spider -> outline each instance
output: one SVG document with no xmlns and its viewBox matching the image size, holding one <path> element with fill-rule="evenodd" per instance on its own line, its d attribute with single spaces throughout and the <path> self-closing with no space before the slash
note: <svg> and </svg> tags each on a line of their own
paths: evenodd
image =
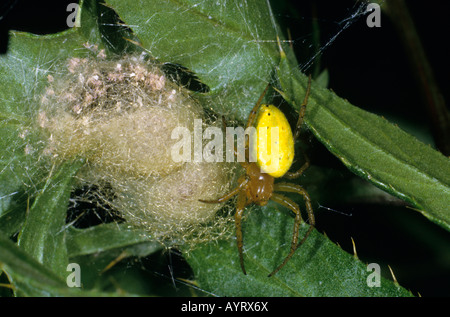
<svg viewBox="0 0 450 317">
<path fill-rule="evenodd" d="M 289 172 L 294 156 L 294 144 L 299 135 L 305 113 L 311 86 L 311 76 L 309 79 L 306 94 L 300 107 L 299 116 L 294 135 L 287 120 L 283 113 L 273 105 L 261 104 L 263 98 L 269 86 L 265 89 L 248 117 L 246 128 L 252 126 L 257 118 L 256 127 L 261 126 L 278 126 L 280 131 L 279 140 L 280 151 L 279 168 L 272 172 L 264 172 L 265 162 L 261 161 L 259 153 L 256 162 L 249 162 L 248 156 L 249 146 L 246 138 L 246 162 L 240 162 L 246 173 L 238 179 L 238 186 L 230 192 L 217 200 L 199 200 L 206 203 L 222 203 L 237 195 L 237 202 L 235 216 L 236 236 L 241 268 L 244 274 L 247 274 L 244 266 L 243 249 L 242 219 L 245 208 L 252 203 L 257 205 L 264 206 L 271 200 L 292 210 L 295 215 L 293 234 L 291 244 L 290 251 L 282 263 L 270 273 L 269 277 L 277 273 L 291 258 L 299 246 L 303 243 L 313 230 L 315 223 L 310 197 L 306 190 L 299 185 L 285 182 L 275 183 L 274 179 L 284 177 L 290 179 L 298 178 L 309 166 L 309 160 L 305 154 L 305 162 L 300 169 L 294 172 Z M 299 207 L 293 200 L 277 192 L 289 192 L 301 194 L 304 199 L 310 227 L 303 238 L 299 243 L 299 229 L 302 219 Z M 260 151 L 260 141 L 256 151 Z"/>
</svg>

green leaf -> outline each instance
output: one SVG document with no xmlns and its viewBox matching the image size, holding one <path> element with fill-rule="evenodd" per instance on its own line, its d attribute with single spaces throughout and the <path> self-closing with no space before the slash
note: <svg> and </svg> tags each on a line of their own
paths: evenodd
<svg viewBox="0 0 450 317">
<path fill-rule="evenodd" d="M 0 156 L 0 215 L 3 215 L 8 210 L 18 204 L 18 201 L 22 200 L 22 201 L 26 200 L 26 195 L 24 195 L 26 184 L 30 183 L 26 176 L 33 175 L 35 171 L 33 170 L 28 171 L 26 167 L 28 158 L 25 153 L 26 142 L 20 138 L 17 125 L 3 121 L 0 121 L 0 146 L 2 150 Z"/>
<path fill-rule="evenodd" d="M 244 258 L 247 275 L 243 274 L 240 267 L 238 253 L 235 241 L 231 240 L 205 244 L 187 255 L 187 259 L 194 271 L 200 287 L 217 296 L 351 296 L 411 296 L 411 293 L 385 278 L 381 278 L 380 287 L 369 287 L 367 280 L 371 278 L 367 266 L 344 251 L 315 230 L 296 252 L 289 262 L 274 276 L 268 277 L 269 273 L 280 264 L 289 251 L 293 225 L 293 218 L 288 216 L 285 210 L 275 204 L 271 204 L 264 208 L 247 208 L 248 219 L 243 224 L 244 244 Z M 302 226 L 300 236 L 304 236 L 307 230 L 307 226 Z"/>
<path fill-rule="evenodd" d="M 14 283 L 15 291 L 29 296 L 42 296 L 48 294 L 50 288 L 67 288 L 63 280 L 48 268 L 38 262 L 2 234 L 0 234 L 0 269 L 6 272 L 10 280 Z"/>
<path fill-rule="evenodd" d="M 5 272 L 12 284 L 16 296 L 116 296 L 121 294 L 119 293 L 102 292 L 94 290 L 81 290 L 77 288 L 69 288 L 66 283 L 65 279 L 58 276 L 47 267 L 37 261 L 2 234 L 0 234 L 0 270 Z M 134 294 L 126 293 L 120 295 L 136 295 Z M 67 272 L 67 275 L 71 273 Z"/>
<path fill-rule="evenodd" d="M 152 241 L 147 232 L 142 232 L 135 230 L 129 229 L 128 225 L 124 225 L 113 223 L 108 224 L 103 224 L 85 229 L 78 229 L 71 227 L 68 229 L 67 238 L 67 247 L 70 257 L 85 255 L 108 251 L 121 248 L 124 248 L 136 245 L 145 244 L 147 254 L 162 249 L 162 244 Z"/>
<path fill-rule="evenodd" d="M 27 214 L 23 228 L 19 235 L 18 243 L 20 247 L 38 261 L 48 267 L 61 276 L 65 275 L 66 270 L 68 263 L 67 251 L 65 241 L 65 221 L 73 177 L 84 162 L 79 160 L 75 162 L 70 161 L 63 164 L 63 166 L 56 171 L 52 170 L 46 183 L 40 194 L 37 195 L 33 204 Z"/>
<path fill-rule="evenodd" d="M 306 122 L 317 138 L 353 172 L 391 194 L 409 202 L 428 218 L 450 231 L 450 160 L 429 146 L 422 143 L 396 126 L 383 118 L 365 111 L 352 105 L 329 90 L 313 83 L 307 107 Z M 307 77 L 299 71 L 293 58 L 288 58 L 283 53 L 278 73 L 285 99 L 298 109 L 304 98 L 307 84 Z"/>
</svg>

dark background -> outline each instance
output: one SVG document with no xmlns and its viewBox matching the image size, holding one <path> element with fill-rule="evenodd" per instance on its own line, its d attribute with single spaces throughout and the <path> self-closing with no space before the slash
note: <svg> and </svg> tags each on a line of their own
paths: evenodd
<svg viewBox="0 0 450 317">
<path fill-rule="evenodd" d="M 424 296 L 450 296 L 450 233 L 430 222 L 418 213 L 403 206 L 359 202 L 350 204 L 328 203 L 327 207 L 340 212 L 320 208 L 316 213 L 318 229 L 326 234 L 344 249 L 353 254 L 350 236 L 355 240 L 359 258 L 368 263 L 375 262 L 380 263 L 383 276 L 391 278 L 387 265 L 391 266 L 400 284 L 417 294 Z M 429 120 L 426 115 L 425 104 L 408 57 L 409 53 L 402 44 L 401 38 L 388 17 L 382 14 L 380 28 L 368 28 L 364 16 L 352 23 L 319 57 L 321 69 L 328 69 L 330 76 L 329 86 L 340 96 L 347 99 L 354 105 L 384 116 L 425 142 L 435 146 Z M 315 54 L 310 48 L 313 44 L 311 24 L 315 18 L 319 23 L 321 47 L 342 29 L 342 22 L 354 13 L 358 5 L 353 1 L 278 1 L 273 4 L 275 14 L 284 29 L 289 29 L 300 64 L 304 63 Z M 408 5 L 438 84 L 446 100 L 449 101 L 450 67 L 448 42 L 450 5 L 448 1 L 434 1 L 430 2 L 408 1 Z M 66 29 L 67 4 L 75 1 L 34 1 L 4 0 L 0 6 L 0 54 L 8 51 L 8 30 L 17 30 L 39 34 L 56 33 Z M 344 171 L 342 164 L 324 150 L 320 144 L 314 144 L 312 164 L 320 166 L 333 166 Z M 313 66 L 305 72 L 314 70 Z"/>
</svg>

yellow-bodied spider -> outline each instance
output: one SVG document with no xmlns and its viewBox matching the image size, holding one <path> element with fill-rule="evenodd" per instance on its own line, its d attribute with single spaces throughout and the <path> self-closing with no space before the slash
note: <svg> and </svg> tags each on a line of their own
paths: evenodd
<svg viewBox="0 0 450 317">
<path fill-rule="evenodd" d="M 268 88 L 267 86 L 248 117 L 246 128 L 252 126 L 256 118 L 256 157 L 256 162 L 249 162 L 248 156 L 249 150 L 249 142 L 246 138 L 246 161 L 240 163 L 247 173 L 238 179 L 238 186 L 228 194 L 216 200 L 200 200 L 206 203 L 223 203 L 238 194 L 235 217 L 236 237 L 242 271 L 246 274 L 243 255 L 243 237 L 241 224 L 244 210 L 249 205 L 253 203 L 262 206 L 266 205 L 270 199 L 292 210 L 295 215 L 293 234 L 289 253 L 281 264 L 270 273 L 269 277 L 278 272 L 289 260 L 293 255 L 298 247 L 305 241 L 315 226 L 314 216 L 309 195 L 305 189 L 299 185 L 285 182 L 275 184 L 274 179 L 284 177 L 291 179 L 299 177 L 309 166 L 309 160 L 305 154 L 305 162 L 301 168 L 295 172 L 289 172 L 295 154 L 294 144 L 299 135 L 305 113 L 311 86 L 311 77 L 309 77 L 305 98 L 300 107 L 299 116 L 294 135 L 283 112 L 274 106 L 261 103 Z M 268 133 L 263 138 L 258 134 L 259 128 L 266 128 L 278 127 L 278 143 L 279 155 L 275 158 L 277 169 L 269 171 L 268 165 L 275 163 L 262 154 L 270 152 L 270 147 Z M 291 192 L 300 194 L 304 199 L 310 227 L 301 241 L 299 242 L 299 229 L 302 219 L 299 206 L 291 199 L 276 192 Z"/>
</svg>

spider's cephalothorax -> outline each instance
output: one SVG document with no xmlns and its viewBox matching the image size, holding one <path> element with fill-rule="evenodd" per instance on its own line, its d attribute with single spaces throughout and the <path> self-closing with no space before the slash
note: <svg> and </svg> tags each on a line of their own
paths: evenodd
<svg viewBox="0 0 450 317">
<path fill-rule="evenodd" d="M 256 118 L 256 150 L 257 162 L 249 162 L 248 157 L 241 164 L 245 170 L 245 174 L 239 178 L 237 187 L 225 196 L 213 201 L 200 200 L 207 203 L 217 203 L 224 202 L 237 194 L 237 201 L 235 217 L 236 237 L 242 271 L 246 274 L 243 256 L 243 239 L 241 223 L 245 207 L 253 203 L 262 206 L 266 205 L 270 199 L 292 210 L 295 215 L 294 227 L 290 251 L 283 262 L 268 275 L 271 276 L 278 272 L 289 260 L 297 249 L 306 239 L 311 232 L 315 224 L 314 216 L 309 195 L 301 186 L 293 183 L 275 183 L 273 179 L 283 177 L 292 179 L 300 176 L 309 166 L 309 161 L 306 155 L 304 165 L 296 172 L 289 172 L 294 156 L 294 143 L 299 134 L 305 113 L 311 85 L 311 78 L 309 78 L 306 94 L 303 102 L 300 107 L 299 116 L 294 135 L 286 118 L 280 110 L 272 105 L 261 104 L 268 87 L 264 91 L 251 112 L 247 121 L 247 128 L 253 125 Z M 299 207 L 293 200 L 277 192 L 291 192 L 300 194 L 304 199 L 310 227 L 303 238 L 299 243 L 299 228 L 302 221 Z M 278 136 L 272 144 L 267 133 L 259 133 L 266 128 L 275 128 Z M 249 143 L 247 138 L 246 146 L 247 154 Z M 274 153 L 274 143 L 277 147 Z M 268 152 L 273 154 L 268 156 Z"/>
<path fill-rule="evenodd" d="M 248 179 L 247 188 L 247 200 L 248 204 L 253 202 L 258 205 L 263 206 L 267 204 L 270 199 L 272 195 L 274 183 L 274 177 L 266 173 L 262 173 L 260 168 L 255 162 L 243 164 L 246 171 L 246 176 L 243 176 Z"/>
</svg>

